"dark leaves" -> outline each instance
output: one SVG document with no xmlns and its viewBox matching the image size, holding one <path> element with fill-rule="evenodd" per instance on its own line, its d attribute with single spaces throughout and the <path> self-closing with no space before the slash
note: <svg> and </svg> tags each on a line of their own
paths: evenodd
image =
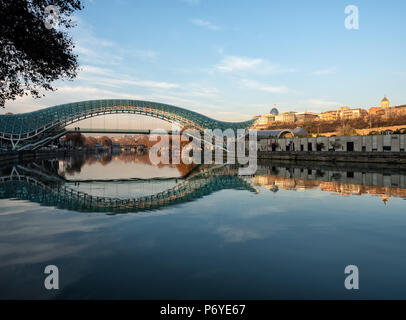
<svg viewBox="0 0 406 320">
<path fill-rule="evenodd" d="M 54 90 L 50 83 L 60 78 L 73 79 L 77 74 L 77 56 L 73 54 L 74 46 L 72 40 L 65 30 L 74 26 L 70 16 L 74 11 L 82 9 L 81 0 L 0 0 L 0 106 L 4 107 L 5 100 L 13 100 L 18 96 L 30 94 L 34 97 L 41 97 L 40 90 Z M 59 29 L 47 29 L 44 22 L 48 16 L 45 12 L 45 8 L 50 5 L 55 5 L 59 11 Z"/>
</svg>

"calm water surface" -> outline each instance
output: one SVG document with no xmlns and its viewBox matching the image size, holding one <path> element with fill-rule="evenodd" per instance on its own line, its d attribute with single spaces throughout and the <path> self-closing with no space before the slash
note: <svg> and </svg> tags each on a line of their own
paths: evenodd
<svg viewBox="0 0 406 320">
<path fill-rule="evenodd" d="M 1 165 L 0 197 L 0 298 L 79 299 L 99 298 L 162 299 L 196 299 L 349 298 L 406 298 L 406 178 L 406 170 L 401 168 L 296 164 L 259 162 L 257 175 L 240 178 L 233 167 L 152 166 L 144 156 L 123 154 L 82 156 L 46 160 L 33 163 L 5 164 Z M 358 266 L 360 274 L 360 291 L 349 291 L 344 288 L 344 267 L 351 264 Z M 44 268 L 48 265 L 58 265 L 60 276 L 60 290 L 49 291 L 44 288 Z"/>
</svg>

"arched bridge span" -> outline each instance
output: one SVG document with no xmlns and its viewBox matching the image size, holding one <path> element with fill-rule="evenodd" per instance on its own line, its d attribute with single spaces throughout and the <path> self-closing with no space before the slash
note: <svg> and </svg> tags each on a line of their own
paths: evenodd
<svg viewBox="0 0 406 320">
<path fill-rule="evenodd" d="M 247 129 L 253 124 L 254 120 L 250 120 L 243 122 L 226 122 L 213 119 L 199 113 L 179 107 L 160 103 L 136 100 L 92 100 L 72 103 L 55 106 L 24 114 L 0 115 L 0 138 L 6 140 L 11 141 L 13 148 L 19 143 L 25 143 L 28 141 L 34 141 L 52 135 L 61 130 L 66 126 L 81 120 L 101 115 L 110 114 L 128 113 L 144 115 L 165 120 L 172 123 L 177 123 L 184 127 L 193 128 L 202 131 L 205 129 L 231 129 L 235 130 L 240 129 Z"/>
</svg>

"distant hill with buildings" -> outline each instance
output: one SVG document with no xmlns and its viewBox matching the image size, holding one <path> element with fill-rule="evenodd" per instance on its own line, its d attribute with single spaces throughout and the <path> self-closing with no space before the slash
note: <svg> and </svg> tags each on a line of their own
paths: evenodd
<svg viewBox="0 0 406 320">
<path fill-rule="evenodd" d="M 335 131 L 344 125 L 349 126 L 355 129 L 362 129 L 383 127 L 401 125 L 406 125 L 406 105 L 403 105 L 391 107 L 389 99 L 385 96 L 380 102 L 380 107 L 372 107 L 368 109 L 344 107 L 334 110 L 327 111 L 319 113 L 309 112 L 297 112 L 291 111 L 280 113 L 275 107 L 267 114 L 257 116 L 253 128 L 259 130 L 266 130 L 302 127 L 312 134 L 320 134 Z"/>
</svg>

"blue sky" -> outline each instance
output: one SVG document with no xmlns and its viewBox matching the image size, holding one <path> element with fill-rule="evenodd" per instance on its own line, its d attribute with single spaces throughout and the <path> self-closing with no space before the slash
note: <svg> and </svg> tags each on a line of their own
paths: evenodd
<svg viewBox="0 0 406 320">
<path fill-rule="evenodd" d="M 405 58 L 406 2 L 402 0 L 383 1 L 371 0 L 362 1 L 348 0 L 321 1 L 217 0 L 87 0 L 84 9 L 75 16 L 78 26 L 72 31 L 81 68 L 78 78 L 73 81 L 58 81 L 55 85 L 59 90 L 39 100 L 26 97 L 7 103 L 5 111 L 26 112 L 53 105 L 83 100 L 103 98 L 133 98 L 168 103 L 191 109 L 221 120 L 237 121 L 268 112 L 275 103 L 281 111 L 325 111 L 346 105 L 367 108 L 377 105 L 386 93 L 393 105 L 406 104 L 406 93 L 402 85 L 406 77 L 406 65 Z M 359 30 L 348 30 L 343 26 L 346 15 L 343 11 L 347 5 L 356 5 L 359 9 Z"/>
</svg>

